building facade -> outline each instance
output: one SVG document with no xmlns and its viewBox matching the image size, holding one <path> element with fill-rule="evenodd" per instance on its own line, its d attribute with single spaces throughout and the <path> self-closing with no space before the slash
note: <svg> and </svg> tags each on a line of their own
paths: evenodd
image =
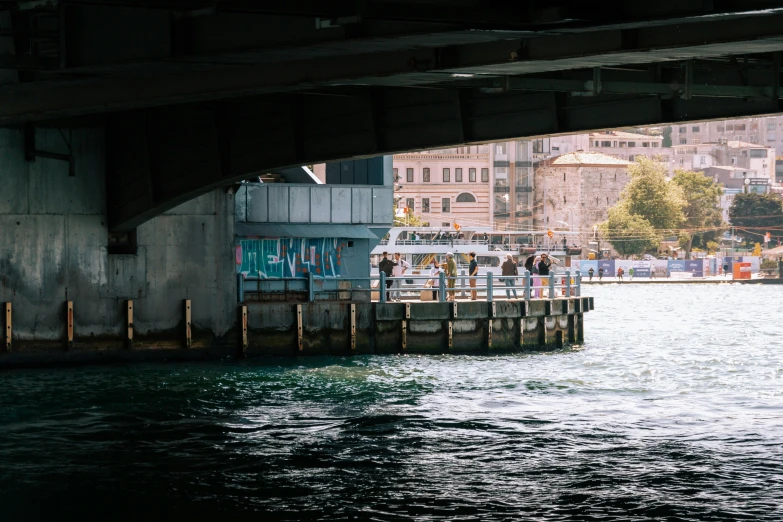
<svg viewBox="0 0 783 522">
<path fill-rule="evenodd" d="M 783 157 L 783 115 L 758 118 L 743 118 L 731 120 L 705 122 L 676 125 L 672 126 L 672 145 L 696 145 L 708 142 L 719 142 L 737 141 L 773 148 L 775 157 Z"/>
<path fill-rule="evenodd" d="M 631 162 L 598 152 L 585 152 L 579 151 L 542 161 L 535 172 L 534 227 L 543 230 L 555 230 L 555 240 L 560 241 L 564 237 L 580 245 L 585 245 L 593 235 L 596 226 L 607 219 L 609 208 L 616 204 L 622 191 L 630 180 L 629 169 Z M 557 232 L 570 232 L 567 235 L 558 236 Z"/>
<path fill-rule="evenodd" d="M 395 180 L 395 206 L 399 209 L 407 208 L 412 213 L 420 217 L 431 226 L 449 228 L 457 223 L 463 226 L 491 226 L 491 177 L 489 145 L 482 145 L 393 155 L 393 176 Z"/>
<path fill-rule="evenodd" d="M 671 153 L 670 148 L 662 148 L 663 136 L 641 134 L 618 131 L 605 131 L 603 132 L 589 134 L 589 150 L 594 152 L 598 152 L 631 162 L 638 156 L 645 156 L 668 164 Z"/>
<path fill-rule="evenodd" d="M 775 148 L 738 141 L 727 141 L 725 142 L 714 142 L 689 145 L 676 145 L 672 147 L 674 152 L 672 156 L 672 170 L 682 169 L 699 171 L 718 166 L 732 167 L 736 175 L 746 178 L 762 178 L 775 182 Z"/>
</svg>

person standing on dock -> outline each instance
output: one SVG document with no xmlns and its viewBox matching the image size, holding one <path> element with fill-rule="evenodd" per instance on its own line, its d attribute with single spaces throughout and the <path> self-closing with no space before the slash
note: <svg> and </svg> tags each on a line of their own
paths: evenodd
<svg viewBox="0 0 783 522">
<path fill-rule="evenodd" d="M 591 266 L 588 271 L 589 279 L 589 281 L 593 281 L 592 280 L 594 274 L 594 270 Z"/>
<path fill-rule="evenodd" d="M 543 280 L 546 276 L 548 284 L 548 278 L 554 276 L 550 276 L 550 270 L 552 262 L 558 262 L 555 258 L 551 258 L 548 254 L 541 254 L 541 259 L 538 264 L 538 272 L 541 277 L 542 285 L 544 284 Z M 551 299 L 555 296 L 550 296 Z"/>
<path fill-rule="evenodd" d="M 512 255 L 508 253 L 507 260 L 501 265 L 502 276 L 514 276 L 518 275 L 518 271 L 516 263 L 513 259 Z M 510 277 L 504 280 L 506 287 L 507 300 L 511 298 L 511 293 L 513 290 L 514 299 L 518 299 L 517 293 L 515 287 L 515 278 Z"/>
<path fill-rule="evenodd" d="M 401 278 L 410 266 L 408 262 L 401 258 L 400 253 L 395 253 L 395 265 L 393 269 L 393 274 L 395 278 Z M 392 299 L 399 302 L 401 299 L 401 294 L 400 290 L 402 283 L 402 279 L 395 279 L 393 287 L 395 287 L 391 295 Z"/>
<path fill-rule="evenodd" d="M 386 282 L 386 301 L 389 303 L 391 295 L 390 289 L 394 281 L 389 279 L 388 278 L 393 276 L 394 266 L 395 268 L 396 264 L 388 258 L 388 253 L 383 251 L 383 257 L 378 266 L 379 270 L 380 271 L 385 273 L 387 278 Z"/>
<path fill-rule="evenodd" d="M 630 266 L 629 271 L 630 280 L 633 280 L 634 274 L 634 268 Z"/>
<path fill-rule="evenodd" d="M 469 255 L 470 259 L 469 270 L 469 275 L 471 276 L 469 282 L 471 290 L 471 300 L 477 300 L 477 284 L 478 268 L 478 264 L 476 261 L 476 255 L 473 251 Z"/>
<path fill-rule="evenodd" d="M 454 289 L 456 284 L 457 270 L 457 266 L 452 252 L 447 252 L 446 272 L 448 292 L 448 301 L 454 301 L 455 297 L 455 291 Z"/>
<path fill-rule="evenodd" d="M 621 267 L 620 266 L 617 270 L 617 275 L 618 281 L 623 281 L 624 269 Z"/>
<path fill-rule="evenodd" d="M 599 267 L 598 274 L 599 282 L 601 281 L 604 273 L 604 269 L 603 267 Z"/>
<path fill-rule="evenodd" d="M 441 269 L 437 259 L 433 259 L 433 263 L 430 272 L 431 279 L 426 283 L 433 287 L 438 287 L 439 276 Z M 438 290 L 432 290 L 432 300 L 437 302 L 439 298 L 438 295 L 439 295 Z"/>
</svg>

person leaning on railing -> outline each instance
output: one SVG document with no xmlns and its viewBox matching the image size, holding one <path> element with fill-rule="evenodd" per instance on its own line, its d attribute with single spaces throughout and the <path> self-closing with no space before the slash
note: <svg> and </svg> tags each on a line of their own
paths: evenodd
<svg viewBox="0 0 783 522">
<path fill-rule="evenodd" d="M 469 273 L 470 277 L 469 282 L 471 290 L 471 300 L 477 300 L 477 292 L 476 288 L 477 286 L 478 264 L 475 259 L 477 255 L 473 252 L 469 253 L 470 260 L 469 269 Z"/>
<path fill-rule="evenodd" d="M 457 270 L 457 266 L 452 252 L 447 252 L 447 261 L 442 265 L 445 269 L 445 274 L 447 278 L 448 294 L 447 301 L 454 301 L 455 297 L 455 291 L 454 289 L 456 284 Z"/>
</svg>

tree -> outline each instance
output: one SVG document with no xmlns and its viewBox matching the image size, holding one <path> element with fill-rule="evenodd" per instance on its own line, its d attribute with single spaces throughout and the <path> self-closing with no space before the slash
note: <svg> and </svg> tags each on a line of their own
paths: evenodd
<svg viewBox="0 0 783 522">
<path fill-rule="evenodd" d="M 723 189 L 710 178 L 699 172 L 677 170 L 671 182 L 680 187 L 685 204 L 683 209 L 684 217 L 684 230 L 680 231 L 679 238 L 680 246 L 685 250 L 686 259 L 690 259 L 692 248 L 707 248 L 707 243 L 715 241 L 721 233 L 724 225 L 720 208 L 720 199 Z"/>
<path fill-rule="evenodd" d="M 672 147 L 672 140 L 671 136 L 672 132 L 672 126 L 668 126 L 663 129 L 662 136 L 663 136 L 662 147 Z"/>
<path fill-rule="evenodd" d="M 656 248 L 660 241 L 660 236 L 648 221 L 642 217 L 628 213 L 626 206 L 616 205 L 609 210 L 607 221 L 601 224 L 601 233 L 612 245 L 615 250 L 622 256 L 639 255 Z"/>
<path fill-rule="evenodd" d="M 739 228 L 748 235 L 751 242 L 761 242 L 766 233 L 770 232 L 771 236 L 777 238 L 783 237 L 783 201 L 777 195 L 771 194 L 742 193 L 734 196 L 729 212 L 729 220 L 732 225 Z"/>
<path fill-rule="evenodd" d="M 397 216 L 397 207 L 396 204 L 393 208 L 393 214 L 394 218 L 393 222 L 393 226 L 398 227 L 419 227 L 428 226 L 421 217 L 415 214 L 410 210 L 406 213 L 403 212 L 403 216 Z"/>
<path fill-rule="evenodd" d="M 628 168 L 632 179 L 622 192 L 618 205 L 626 206 L 627 214 L 639 216 L 648 221 L 651 226 L 658 231 L 671 230 L 677 228 L 684 220 L 683 210 L 685 203 L 681 188 L 676 184 L 667 182 L 667 171 L 665 165 L 645 157 L 641 156 Z"/>
</svg>

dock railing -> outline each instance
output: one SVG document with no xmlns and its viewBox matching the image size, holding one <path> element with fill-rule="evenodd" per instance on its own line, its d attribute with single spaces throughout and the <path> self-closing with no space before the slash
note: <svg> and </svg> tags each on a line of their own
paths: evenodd
<svg viewBox="0 0 783 522">
<path fill-rule="evenodd" d="M 399 301 L 405 296 L 406 300 L 437 301 L 444 302 L 451 296 L 464 299 L 472 297 L 471 291 L 477 291 L 477 298 L 490 302 L 514 293 L 517 299 L 553 299 L 559 297 L 581 297 L 581 273 L 578 269 L 573 273 L 569 270 L 545 276 L 535 275 L 525 270 L 521 275 L 509 276 L 497 275 L 487 271 L 486 275 L 471 277 L 464 273 L 455 277 L 447 277 L 441 272 L 437 276 L 419 275 L 388 277 L 383 273 L 366 277 L 320 277 L 308 272 L 307 278 L 260 278 L 237 274 L 237 293 L 239 302 L 245 302 L 246 295 L 254 295 L 272 297 L 276 300 L 292 300 L 312 302 L 326 300 L 354 300 L 354 293 L 362 294 L 365 301 L 389 302 L 396 296 Z M 475 279 L 476 287 L 470 287 L 470 279 Z M 449 281 L 454 281 L 453 288 L 448 285 Z M 508 285 L 506 281 L 513 281 L 513 285 Z"/>
</svg>

